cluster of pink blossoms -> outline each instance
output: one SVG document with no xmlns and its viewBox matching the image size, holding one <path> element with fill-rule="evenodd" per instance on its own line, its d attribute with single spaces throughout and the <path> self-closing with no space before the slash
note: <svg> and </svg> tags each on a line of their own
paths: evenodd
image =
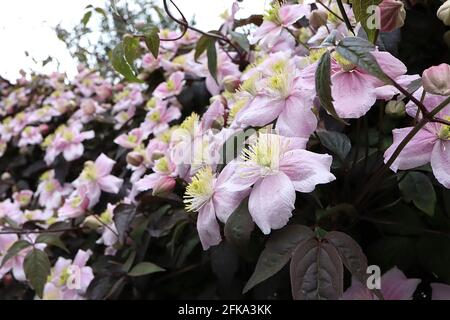
<svg viewBox="0 0 450 320">
<path fill-rule="evenodd" d="M 45 230 L 58 222 L 76 221 L 82 225 L 97 224 L 98 244 L 105 246 L 105 254 L 113 255 L 120 246 L 114 219 L 114 208 L 120 203 L 137 204 L 140 192 L 151 191 L 153 195 L 168 195 L 178 184 L 186 187 L 184 201 L 187 211 L 198 212 L 197 227 L 201 243 L 205 250 L 222 242 L 221 227 L 241 203 L 247 199 L 249 212 L 256 225 L 266 235 L 287 225 L 295 207 L 296 192 L 311 193 L 317 185 L 330 183 L 337 178 L 331 173 L 332 156 L 307 151 L 308 139 L 322 126 L 315 86 L 315 74 L 319 57 L 329 49 L 319 46 L 332 30 L 338 40 L 351 35 L 342 20 L 334 17 L 321 7 L 312 11 L 311 0 L 298 4 L 273 5 L 264 17 L 264 21 L 250 36 L 257 49 L 251 55 L 251 64 L 241 72 L 234 53 L 226 52 L 217 44 L 217 71 L 214 77 L 209 72 L 206 52 L 195 62 L 193 49 L 178 55 L 179 48 L 191 48 L 201 36 L 189 30 L 180 40 L 163 42 L 157 59 L 149 52 L 142 57 L 142 75 L 148 76 L 156 70 L 162 70 L 165 78 L 148 97 L 143 84 L 112 84 L 94 72 L 81 67 L 72 85 L 66 84 L 64 75 L 56 73 L 47 78 L 46 84 L 54 90 L 29 104 L 26 78 L 19 80 L 25 85 L 12 92 L 1 102 L 0 155 L 15 147 L 23 149 L 41 148 L 47 169 L 42 175 L 35 190 L 20 190 L 0 203 L 0 219 L 5 222 L 0 229 L 19 228 L 32 220 Z M 395 87 L 385 84 L 334 51 L 331 56 L 331 73 L 332 95 L 337 115 L 346 119 L 363 117 L 379 99 L 387 101 L 399 93 Z M 450 126 L 433 123 L 426 126 L 404 150 L 393 165 L 392 170 L 406 170 L 431 162 L 435 176 L 445 187 L 450 188 Z M 82 297 L 94 276 L 91 268 L 85 265 L 92 253 L 80 250 L 73 261 L 61 257 L 56 261 L 44 290 L 44 299 L 77 299 Z M 103 119 L 111 120 L 117 133 L 114 143 L 125 151 L 130 178 L 125 187 L 124 177 L 117 177 L 117 162 L 100 150 L 93 159 L 85 158 L 86 147 L 92 139 L 101 139 L 90 125 Z M 203 115 L 193 113 L 181 121 L 182 106 L 177 98 L 185 87 L 188 79 L 204 79 L 207 89 L 212 96 L 210 105 Z M 409 280 L 396 268 L 383 275 L 387 299 L 410 299 L 419 281 Z M 391 54 L 376 50 L 371 53 L 387 75 L 405 87 L 421 76 L 408 74 L 405 65 Z M 236 159 L 230 159 L 222 169 L 221 149 L 228 138 L 249 128 L 258 128 L 246 140 L 246 145 Z M 73 181 L 60 181 L 55 174 L 55 163 L 62 158 L 68 163 L 83 159 L 84 165 Z M 0 269 L 0 277 L 11 272 L 16 280 L 24 282 L 23 261 L 28 249 L 23 250 Z M 373 298 L 372 294 L 355 282 L 343 298 Z M 103 212 L 96 211 L 96 206 L 103 194 L 123 194 L 122 200 L 108 204 Z M 295 24 L 301 19 L 311 19 L 316 15 L 327 16 L 325 22 L 310 28 L 298 28 Z M 0 260 L 19 237 L 0 234 Z M 386 152 L 387 159 L 411 128 L 394 129 L 394 143 Z M 75 290 L 68 280 L 72 265 L 81 270 L 81 282 Z M 445 99 L 444 95 L 427 94 L 423 103 L 431 108 Z M 146 113 L 143 121 L 133 129 L 127 126 L 140 110 Z M 223 25 L 223 32 L 231 25 L 238 6 L 233 4 L 233 13 Z M 159 38 L 168 39 L 178 36 L 177 32 L 162 30 Z M 417 111 L 411 102 L 407 107 L 408 114 L 415 118 Z M 356 24 L 351 7 L 344 4 L 348 17 Z M 446 108 L 439 117 L 450 120 L 450 109 Z M 55 119 L 67 119 L 55 127 Z M 422 93 L 421 89 L 414 94 L 419 100 Z M 37 248 L 43 251 L 46 247 L 36 243 Z M 396 280 L 401 284 L 390 287 Z"/>
</svg>

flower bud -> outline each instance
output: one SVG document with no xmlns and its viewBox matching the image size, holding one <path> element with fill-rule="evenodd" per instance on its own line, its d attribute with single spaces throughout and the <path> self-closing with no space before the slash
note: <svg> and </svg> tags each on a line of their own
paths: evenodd
<svg viewBox="0 0 450 320">
<path fill-rule="evenodd" d="M 438 10 L 437 13 L 438 18 L 443 21 L 445 25 L 450 26 L 450 0 L 445 1 Z"/>
<path fill-rule="evenodd" d="M 102 223 L 96 218 L 93 216 L 91 215 L 86 217 L 83 223 L 83 225 L 93 230 L 96 230 L 102 227 Z"/>
<path fill-rule="evenodd" d="M 81 104 L 81 108 L 84 114 L 87 115 L 92 115 L 95 113 L 96 109 L 95 103 L 93 100 L 89 99 L 88 100 L 84 100 Z"/>
<path fill-rule="evenodd" d="M 232 93 L 236 91 L 239 87 L 241 83 L 240 82 L 239 78 L 232 76 L 229 75 L 229 76 L 224 77 L 223 81 L 224 89 L 227 91 Z"/>
<path fill-rule="evenodd" d="M 400 118 L 405 116 L 406 112 L 405 105 L 403 101 L 400 101 L 392 100 L 388 102 L 385 109 L 386 114 L 394 118 Z"/>
<path fill-rule="evenodd" d="M 426 91 L 434 94 L 441 95 L 445 96 L 450 95 L 450 65 L 446 64 L 440 64 L 440 65 L 429 68 L 424 71 L 422 76 L 423 86 Z"/>
<path fill-rule="evenodd" d="M 325 25 L 327 23 L 328 15 L 326 12 L 319 10 L 316 9 L 311 12 L 311 14 L 309 18 L 309 22 L 312 28 L 317 29 L 321 26 Z"/>
<path fill-rule="evenodd" d="M 406 13 L 403 2 L 399 0 L 384 0 L 379 4 L 380 14 L 380 30 L 383 32 L 389 32 L 394 30 L 403 26 L 405 21 Z"/>
<path fill-rule="evenodd" d="M 171 192 L 174 188 L 176 183 L 175 179 L 174 179 L 170 177 L 163 177 L 156 183 L 153 189 L 153 195 L 158 196 L 162 196 L 167 194 Z"/>
<path fill-rule="evenodd" d="M 144 158 L 140 153 L 132 151 L 127 154 L 126 159 L 127 163 L 133 166 L 140 166 L 144 160 Z"/>
</svg>

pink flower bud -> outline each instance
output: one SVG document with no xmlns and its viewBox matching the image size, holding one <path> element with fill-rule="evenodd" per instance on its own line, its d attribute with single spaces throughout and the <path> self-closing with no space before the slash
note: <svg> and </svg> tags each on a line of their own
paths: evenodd
<svg viewBox="0 0 450 320">
<path fill-rule="evenodd" d="M 325 11 L 317 10 L 317 9 L 312 11 L 310 16 L 309 18 L 309 22 L 312 28 L 317 29 L 321 26 L 325 25 L 327 23 L 328 15 Z"/>
<path fill-rule="evenodd" d="M 41 134 L 45 134 L 48 133 L 49 127 L 47 124 L 40 124 L 39 126 L 39 130 Z"/>
<path fill-rule="evenodd" d="M 141 165 L 144 160 L 143 156 L 140 153 L 132 151 L 127 154 L 126 159 L 127 163 L 133 166 L 135 166 L 137 167 Z"/>
<path fill-rule="evenodd" d="M 233 93 L 234 92 L 238 89 L 240 84 L 241 84 L 239 78 L 235 77 L 237 76 L 227 75 L 223 80 L 224 87 L 226 91 Z"/>
<path fill-rule="evenodd" d="M 446 96 L 450 94 L 450 65 L 446 64 L 439 64 L 441 65 L 431 67 L 424 71 L 422 77 L 424 90 L 430 93 Z"/>
<path fill-rule="evenodd" d="M 81 108 L 84 114 L 88 115 L 92 115 L 95 113 L 96 109 L 95 102 L 91 100 L 84 100 L 81 104 Z"/>
<path fill-rule="evenodd" d="M 153 189 L 153 195 L 159 196 L 167 194 L 173 190 L 175 186 L 176 182 L 172 177 L 166 176 L 159 179 L 159 180 L 155 185 Z"/>
<path fill-rule="evenodd" d="M 389 32 L 394 30 L 403 26 L 406 14 L 403 2 L 399 0 L 384 0 L 379 4 L 380 14 L 380 22 L 381 28 L 379 29 L 383 32 Z"/>
<path fill-rule="evenodd" d="M 450 0 L 445 1 L 438 10 L 437 13 L 438 18 L 443 21 L 445 25 L 450 26 Z"/>
</svg>

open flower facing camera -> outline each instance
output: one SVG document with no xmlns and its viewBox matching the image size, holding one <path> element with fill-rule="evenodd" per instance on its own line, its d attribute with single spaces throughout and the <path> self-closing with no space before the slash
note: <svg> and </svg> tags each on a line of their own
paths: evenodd
<svg viewBox="0 0 450 320">
<path fill-rule="evenodd" d="M 162 7 L 135 0 L 141 11 L 115 1 L 103 8 L 87 5 L 80 25 L 70 32 L 58 26 L 57 33 L 80 63 L 77 74 L 23 72 L 17 81 L 0 79 L 0 298 L 69 299 L 286 299 L 387 300 L 450 299 L 450 99 L 449 2 L 385 0 L 370 4 L 366 1 L 273 0 L 248 16 L 245 9 L 250 0 L 229 3 L 230 10 L 222 14 L 218 29 L 206 31 L 189 21 L 179 0 L 162 0 Z M 193 0 L 190 6 L 204 10 L 214 5 Z M 97 22 L 102 36 L 91 42 Z"/>
</svg>

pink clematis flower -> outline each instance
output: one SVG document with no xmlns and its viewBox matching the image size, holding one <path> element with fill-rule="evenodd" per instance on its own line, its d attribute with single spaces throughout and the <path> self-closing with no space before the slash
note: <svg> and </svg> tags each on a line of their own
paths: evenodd
<svg viewBox="0 0 450 320">
<path fill-rule="evenodd" d="M 63 206 L 58 209 L 58 217 L 66 219 L 71 218 L 75 218 L 81 216 L 85 213 L 89 206 L 90 202 L 88 195 L 88 190 L 86 186 L 82 185 L 72 192 L 69 196 L 65 201 Z"/>
<path fill-rule="evenodd" d="M 21 137 L 18 143 L 18 147 L 23 147 L 29 145 L 33 145 L 41 143 L 43 139 L 40 128 L 38 127 L 31 126 L 27 126 L 22 132 Z"/>
<path fill-rule="evenodd" d="M 114 161 L 102 153 L 96 160 L 95 162 L 89 161 L 86 162 L 83 170 L 79 177 L 72 184 L 77 188 L 84 185 L 87 189 L 87 196 L 89 199 L 89 208 L 91 208 L 98 202 L 101 192 L 102 191 L 115 194 L 118 193 L 123 182 L 123 179 L 118 178 L 110 174 L 116 161 Z"/>
<path fill-rule="evenodd" d="M 142 130 L 144 131 L 147 136 L 152 133 L 155 135 L 157 135 L 169 128 L 169 123 L 174 120 L 181 118 L 181 112 L 179 108 L 174 106 L 167 106 L 167 104 L 159 104 L 153 108 L 147 113 L 145 121 L 141 125 Z"/>
<path fill-rule="evenodd" d="M 408 279 L 401 270 L 400 271 L 396 266 L 381 276 L 381 286 L 380 290 L 385 300 L 412 300 L 413 294 L 421 280 L 419 279 Z M 343 299 L 346 300 L 379 300 L 364 284 L 353 278 L 352 281 L 352 285 L 344 292 Z"/>
<path fill-rule="evenodd" d="M 134 189 L 134 193 L 152 190 L 153 195 L 164 194 L 168 193 L 174 189 L 176 183 L 175 178 L 176 174 L 176 167 L 167 156 L 165 156 L 157 160 L 156 159 L 153 169 L 154 172 L 150 174 L 143 177 L 143 178 L 136 182 Z"/>
<path fill-rule="evenodd" d="M 80 123 L 74 123 L 68 127 L 64 125 L 59 127 L 56 131 L 55 135 L 52 139 L 44 141 L 44 145 L 47 146 L 47 151 L 45 157 L 45 161 L 50 165 L 61 152 L 67 161 L 72 161 L 81 157 L 84 151 L 82 141 L 94 138 L 95 134 L 93 130 L 81 132 L 82 126 Z"/>
<path fill-rule="evenodd" d="M 275 43 L 285 27 L 286 28 L 292 26 L 297 21 L 308 14 L 310 11 L 309 5 L 300 4 L 294 5 L 280 5 L 279 2 L 275 1 L 271 8 L 266 13 L 264 16 L 264 20 L 262 24 L 254 33 L 251 42 L 253 44 L 259 41 L 271 44 Z"/>
<path fill-rule="evenodd" d="M 247 126 L 261 127 L 266 125 L 277 119 L 276 128 L 281 135 L 292 137 L 298 137 L 305 140 L 305 144 L 310 135 L 314 132 L 317 126 L 317 119 L 312 110 L 312 98 L 310 93 L 301 89 L 297 80 L 294 66 L 290 64 L 287 64 L 276 67 L 280 72 L 275 72 L 270 76 L 259 81 L 256 86 L 261 88 L 256 96 L 250 101 L 248 105 L 239 112 L 236 117 L 237 122 Z"/>
<path fill-rule="evenodd" d="M 89 251 L 79 250 L 76 255 L 73 261 L 65 258 L 59 257 L 51 271 L 48 283 L 44 286 L 43 300 L 75 300 L 82 299 L 82 296 L 86 291 L 89 285 L 94 278 L 93 272 L 91 267 L 87 267 L 86 264 L 92 253 L 89 249 Z"/>
<path fill-rule="evenodd" d="M 450 166 L 450 126 L 438 123 L 428 123 L 416 134 L 401 152 L 390 168 L 395 172 L 398 170 L 406 170 L 414 168 L 430 163 L 435 177 L 445 188 L 450 188 L 450 173 L 448 169 Z M 405 127 L 407 128 L 393 129 L 393 143 L 386 151 L 384 155 L 385 162 L 391 157 L 397 147 L 414 127 Z M 424 105 L 430 110 L 436 106 L 445 99 L 445 97 L 428 94 L 424 100 Z M 450 106 L 448 106 L 438 114 L 439 118 L 450 120 Z M 408 104 L 407 111 L 409 115 L 414 116 L 417 109 Z M 421 88 L 415 95 L 421 94 L 422 90 Z"/>
<path fill-rule="evenodd" d="M 228 166 L 217 176 L 210 167 L 205 167 L 199 170 L 192 179 L 191 183 L 187 186 L 184 200 L 187 211 L 194 211 L 198 212 L 197 223 L 197 228 L 203 249 L 206 250 L 210 247 L 219 244 L 221 240 L 220 228 L 217 219 L 224 223 L 228 220 L 229 216 L 234 212 L 244 198 L 247 197 L 249 190 L 236 192 L 229 191 L 225 187 L 226 182 L 231 176 L 234 170 L 232 166 Z"/>
<path fill-rule="evenodd" d="M 331 61 L 331 77 L 333 104 L 338 115 L 342 118 L 359 118 L 366 114 L 375 103 L 378 98 L 383 99 L 390 99 L 399 92 L 390 85 L 386 86 L 383 82 L 350 62 L 334 51 Z M 393 79 L 405 86 L 418 77 L 416 76 L 405 76 L 407 70 L 405 65 L 399 60 L 387 52 L 373 51 L 372 54 L 384 72 Z M 301 71 L 300 78 L 301 85 L 306 88 L 315 88 L 315 71 L 317 67 L 317 63 L 313 63 Z"/>
<path fill-rule="evenodd" d="M 253 139 L 249 148 L 243 150 L 242 159 L 230 162 L 227 166 L 234 166 L 234 171 L 227 185 L 228 189 L 232 191 L 243 191 L 253 186 L 249 200 L 249 211 L 254 221 L 264 234 L 269 234 L 272 229 L 279 229 L 286 225 L 292 214 L 296 197 L 295 192 L 312 192 L 317 184 L 329 183 L 337 178 L 330 172 L 332 157 L 326 154 L 316 154 L 297 147 L 294 139 L 268 133 L 264 133 Z M 276 197 L 270 197 L 269 194 L 276 194 Z"/>
<path fill-rule="evenodd" d="M 143 134 L 143 130 L 139 128 L 136 128 L 132 130 L 127 134 L 123 134 L 117 137 L 113 142 L 117 144 L 124 148 L 129 149 L 133 149 L 139 146 L 144 138 L 145 138 Z"/>
<path fill-rule="evenodd" d="M 178 71 L 170 75 L 169 79 L 167 81 L 160 84 L 156 88 L 153 93 L 154 96 L 160 99 L 163 99 L 178 95 L 182 90 L 185 82 L 184 77 L 185 79 L 185 75 L 184 72 Z"/>
</svg>

